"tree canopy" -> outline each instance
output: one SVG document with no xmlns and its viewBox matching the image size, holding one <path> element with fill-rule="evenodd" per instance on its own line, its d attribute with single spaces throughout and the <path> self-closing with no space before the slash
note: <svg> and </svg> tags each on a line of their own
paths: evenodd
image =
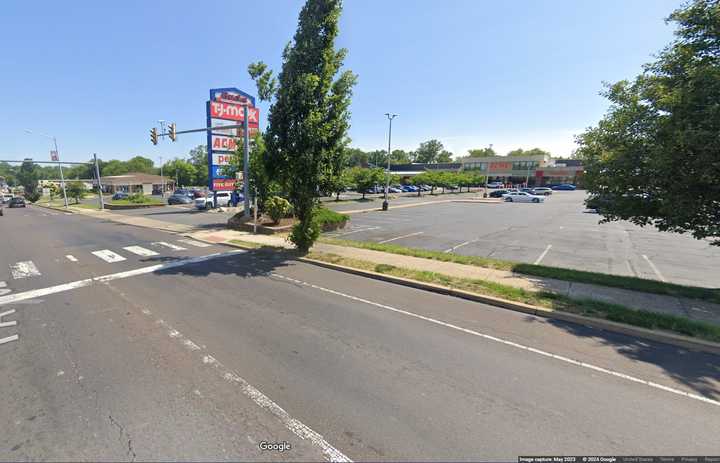
<svg viewBox="0 0 720 463">
<path fill-rule="evenodd" d="M 468 152 L 469 157 L 486 157 L 495 156 L 497 155 L 494 149 L 490 147 L 486 147 L 488 148 L 474 149 L 469 149 Z"/>
<path fill-rule="evenodd" d="M 529 150 L 525 150 L 518 148 L 507 153 L 507 156 L 511 157 L 520 156 L 532 156 L 543 155 L 552 156 L 550 152 L 543 150 L 539 148 L 533 148 Z"/>
</svg>

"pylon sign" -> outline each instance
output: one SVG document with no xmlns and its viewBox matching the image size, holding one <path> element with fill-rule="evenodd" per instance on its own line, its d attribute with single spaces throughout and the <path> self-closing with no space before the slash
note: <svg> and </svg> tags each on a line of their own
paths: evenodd
<svg viewBox="0 0 720 463">
<path fill-rule="evenodd" d="M 250 135 L 257 132 L 259 125 L 260 109 L 255 107 L 255 98 L 248 94 L 236 88 L 219 88 L 210 90 L 210 98 L 206 105 L 207 128 L 241 124 L 247 122 Z M 244 133 L 243 128 L 237 129 L 220 129 L 215 131 L 207 130 L 207 144 L 209 179 L 209 188 L 214 191 L 233 190 L 235 186 L 235 179 L 224 174 L 222 167 L 229 164 L 237 146 L 242 142 Z M 247 104 L 248 110 L 248 118 L 245 122 L 244 108 Z"/>
</svg>

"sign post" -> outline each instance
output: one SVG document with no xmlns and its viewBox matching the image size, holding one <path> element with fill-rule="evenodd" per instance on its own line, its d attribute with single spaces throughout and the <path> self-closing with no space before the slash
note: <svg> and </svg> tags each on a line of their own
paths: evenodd
<svg viewBox="0 0 720 463">
<path fill-rule="evenodd" d="M 68 209 L 68 202 L 67 198 L 66 189 L 62 167 L 59 161 L 59 157 L 56 139 L 53 136 L 53 140 L 55 149 L 50 151 L 51 157 L 51 161 L 57 162 L 59 168 L 60 174 L 61 184 L 63 195 L 65 208 Z"/>
<path fill-rule="evenodd" d="M 236 188 L 235 181 L 225 171 L 225 167 L 230 165 L 238 147 L 238 138 L 243 137 L 243 178 L 244 214 L 250 214 L 249 167 L 249 136 L 259 130 L 259 109 L 255 107 L 255 99 L 250 95 L 236 88 L 219 88 L 210 90 L 210 100 L 206 103 L 207 125 L 207 144 L 209 177 L 208 186 L 213 192 L 222 191 L 231 191 Z M 222 126 L 236 126 L 226 129 Z M 240 124 L 242 132 L 236 127 Z"/>
</svg>

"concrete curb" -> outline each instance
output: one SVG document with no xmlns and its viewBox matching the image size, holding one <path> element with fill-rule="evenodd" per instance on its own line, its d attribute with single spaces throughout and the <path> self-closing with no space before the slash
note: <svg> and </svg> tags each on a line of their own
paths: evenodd
<svg viewBox="0 0 720 463">
<path fill-rule="evenodd" d="M 71 210 L 71 208 L 66 209 L 63 207 L 58 207 L 43 205 L 35 203 L 30 203 L 34 206 L 35 206 L 47 209 L 70 214 L 74 214 L 76 212 Z"/>
<path fill-rule="evenodd" d="M 430 283 L 421 282 L 413 280 L 345 266 L 303 257 L 299 257 L 299 260 L 313 265 L 388 282 L 469 300 L 524 313 L 573 323 L 613 332 L 650 340 L 690 350 L 720 355 L 720 344 L 662 331 L 657 331 L 585 316 L 551 310 L 536 306 L 450 288 Z"/>
</svg>

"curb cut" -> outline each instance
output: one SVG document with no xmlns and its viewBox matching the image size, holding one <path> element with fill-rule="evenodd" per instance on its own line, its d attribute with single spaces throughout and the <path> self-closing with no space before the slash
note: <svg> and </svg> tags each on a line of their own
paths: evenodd
<svg viewBox="0 0 720 463">
<path fill-rule="evenodd" d="M 720 355 L 720 344 L 692 338 L 663 331 L 656 331 L 644 328 L 631 326 L 607 320 L 551 310 L 536 306 L 450 288 L 430 283 L 427 283 L 365 270 L 362 270 L 308 258 L 301 257 L 297 260 L 314 265 L 330 269 L 414 288 L 482 303 L 527 314 L 574 323 L 608 331 L 650 340 L 690 350 Z"/>
</svg>

